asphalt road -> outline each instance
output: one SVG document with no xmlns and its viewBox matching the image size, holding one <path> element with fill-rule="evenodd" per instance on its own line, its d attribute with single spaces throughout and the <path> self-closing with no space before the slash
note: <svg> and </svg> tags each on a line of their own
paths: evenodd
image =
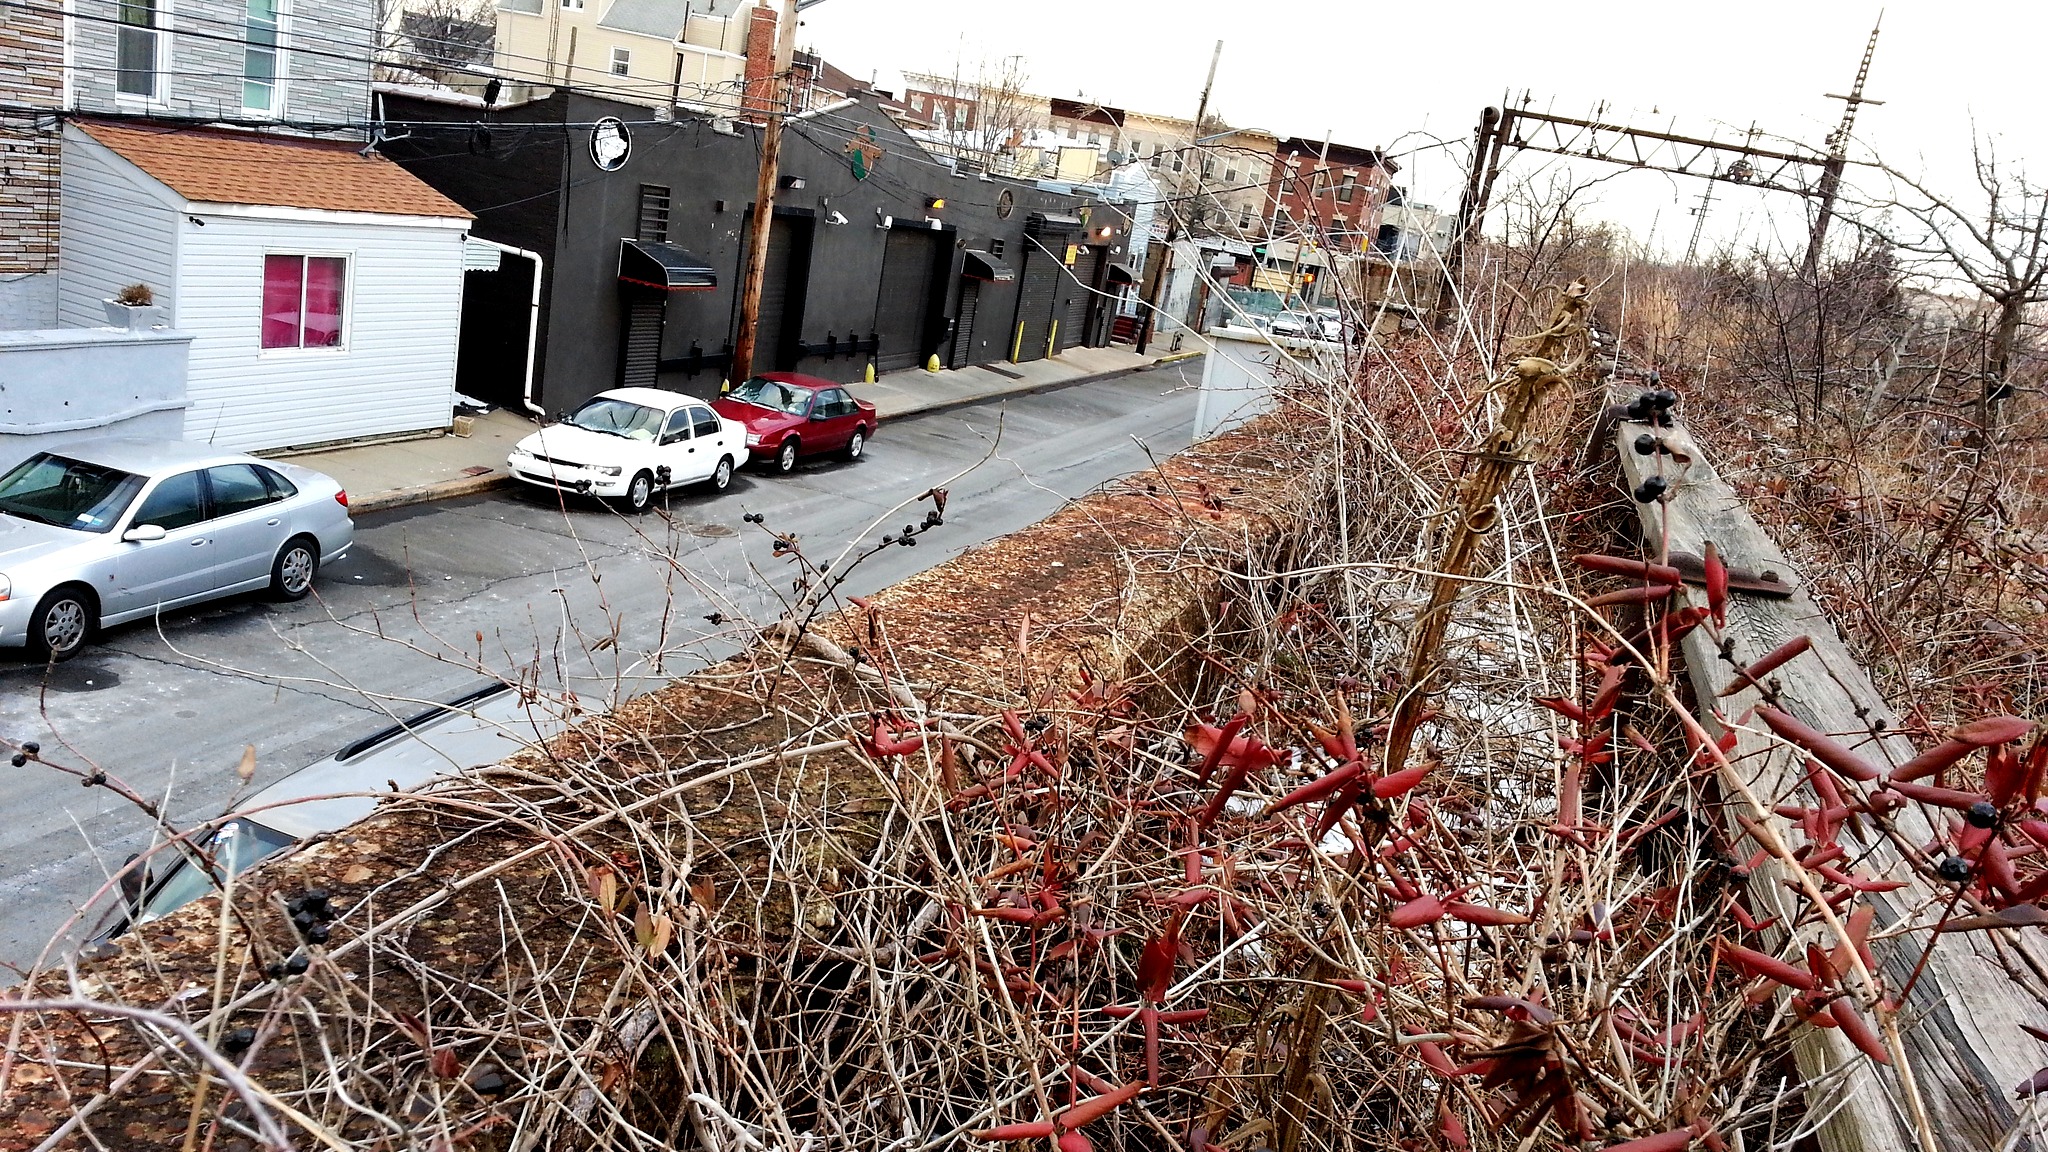
<svg viewBox="0 0 2048 1152">
<path fill-rule="evenodd" d="M 0 735 L 37 741 L 61 764 L 94 764 L 161 803 L 173 824 L 214 816 L 232 806 L 244 747 L 257 749 L 256 789 L 434 701 L 451 698 L 493 676 L 539 667 L 541 680 L 605 702 L 632 696 L 731 652 L 739 627 L 705 619 L 773 620 L 790 588 L 791 568 L 772 556 L 770 536 L 741 515 L 760 512 L 774 531 L 797 534 L 810 556 L 830 556 L 892 508 L 996 453 L 950 487 L 947 523 L 911 548 L 888 548 L 856 571 L 848 592 L 872 591 L 1044 517 L 1070 499 L 1188 445 L 1202 362 L 1196 359 L 1130 375 L 884 425 L 862 462 L 809 464 L 787 478 L 744 472 L 724 495 L 675 494 L 664 516 L 625 517 L 593 503 L 559 508 L 549 496 L 508 491 L 358 517 L 352 554 L 323 571 L 314 597 L 290 606 L 241 597 L 118 628 L 52 674 L 13 651 L 0 653 Z M 123 861 L 150 842 L 148 821 L 113 794 L 42 767 L 0 768 L 0 964 L 25 966 Z M 893 514 L 874 535 L 922 519 L 927 503 Z"/>
</svg>

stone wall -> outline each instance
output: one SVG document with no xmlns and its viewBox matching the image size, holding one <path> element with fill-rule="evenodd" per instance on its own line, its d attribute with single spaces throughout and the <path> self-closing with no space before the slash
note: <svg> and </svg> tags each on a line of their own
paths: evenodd
<svg viewBox="0 0 2048 1152">
<path fill-rule="evenodd" d="M 63 104 L 63 44 L 62 17 L 40 9 L 9 9 L 0 25 L 0 131 L 0 237 L 0 327 L 13 327 L 7 314 L 16 307 L 8 302 L 19 297 L 6 288 L 18 276 L 56 271 L 59 126 L 53 112 Z"/>
</svg>

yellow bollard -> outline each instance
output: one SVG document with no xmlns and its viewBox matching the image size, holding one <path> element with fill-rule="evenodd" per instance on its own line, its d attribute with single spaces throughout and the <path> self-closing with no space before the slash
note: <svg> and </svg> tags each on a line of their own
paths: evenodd
<svg viewBox="0 0 2048 1152">
<path fill-rule="evenodd" d="M 926 367 L 927 372 L 935 373 L 941 370 L 941 365 L 938 356 L 934 353 L 929 358 Z"/>
<path fill-rule="evenodd" d="M 865 383 L 872 384 L 876 382 L 876 374 L 874 362 L 870 361 L 865 368 L 864 379 Z"/>
<path fill-rule="evenodd" d="M 729 379 L 721 378 L 720 393 L 722 395 L 729 393 L 731 389 L 731 384 Z"/>
</svg>

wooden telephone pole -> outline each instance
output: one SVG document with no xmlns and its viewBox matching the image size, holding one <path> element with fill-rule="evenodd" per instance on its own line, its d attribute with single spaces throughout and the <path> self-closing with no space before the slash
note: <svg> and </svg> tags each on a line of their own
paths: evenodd
<svg viewBox="0 0 2048 1152">
<path fill-rule="evenodd" d="M 1168 227 L 1160 258 L 1150 275 L 1151 288 L 1141 320 L 1136 345 L 1137 353 L 1144 354 L 1150 341 L 1172 261 L 1172 245 L 1180 236 L 1178 208 L 1168 212 Z M 1194 165 L 1196 194 L 1194 200 L 1198 209 L 1202 180 L 1201 156 L 1198 142 L 1203 134 L 1203 126 L 1223 43 L 1220 39 L 1215 46 L 1190 139 L 1189 162 Z"/>
<path fill-rule="evenodd" d="M 740 316 L 727 383 L 743 382 L 752 375 L 760 305 L 776 194 L 779 186 L 779 157 L 785 120 L 790 110 L 786 105 L 796 32 L 798 0 L 783 0 L 772 69 L 767 84 L 759 170 L 747 261 L 740 300 Z"/>
<path fill-rule="evenodd" d="M 1818 186 L 1818 206 L 1803 269 L 1808 279 L 1816 275 L 1826 235 L 1831 219 L 1840 181 L 1846 165 L 1847 151 L 1858 109 L 1862 104 L 1883 105 L 1884 101 L 1865 98 L 1863 93 L 1881 27 L 1882 11 L 1873 27 L 1852 88 L 1847 96 L 1827 94 L 1827 98 L 1844 101 L 1845 109 L 1841 123 L 1829 139 L 1829 153 Z"/>
</svg>

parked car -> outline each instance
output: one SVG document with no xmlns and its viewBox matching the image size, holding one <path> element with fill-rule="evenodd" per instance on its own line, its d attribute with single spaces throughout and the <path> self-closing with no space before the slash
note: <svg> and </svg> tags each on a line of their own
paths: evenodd
<svg viewBox="0 0 2048 1152">
<path fill-rule="evenodd" d="M 755 376 L 713 402 L 721 414 L 744 425 L 747 448 L 781 474 L 792 471 L 800 457 L 837 453 L 857 461 L 879 425 L 875 405 L 855 398 L 842 386 L 821 378 L 796 373 L 774 372 Z"/>
<path fill-rule="evenodd" d="M 728 488 L 735 470 L 749 460 L 744 431 L 737 422 L 723 418 L 701 399 L 659 389 L 635 387 L 603 391 L 563 419 L 521 439 L 508 456 L 508 470 L 516 479 L 531 486 L 619 500 L 635 512 L 644 511 L 660 491 L 704 483 L 716 492 Z"/>
<path fill-rule="evenodd" d="M 1302 339 L 1340 341 L 1343 334 L 1343 324 L 1340 316 L 1335 309 L 1322 308 L 1313 310 L 1297 310 L 1278 313 L 1264 327 L 1274 335 Z"/>
<path fill-rule="evenodd" d="M 310 837 L 338 831 L 373 814 L 378 796 L 341 794 L 412 788 L 470 768 L 495 764 L 525 747 L 561 732 L 588 703 L 574 696 L 541 704 L 529 703 L 522 691 L 495 681 L 350 743 L 332 756 L 300 769 L 256 793 L 212 835 L 189 849 L 179 846 L 130 882 L 125 903 L 94 938 L 104 940 L 165 915 L 214 891 L 218 883 Z M 212 857 L 211 876 L 203 855 Z"/>
<path fill-rule="evenodd" d="M 61 660 L 77 653 L 98 629 L 189 604 L 262 588 L 288 602 L 308 595 L 320 566 L 343 556 L 353 537 L 346 493 L 334 479 L 309 469 L 183 442 L 99 437 L 35 454 L 0 477 L 0 646 L 26 646 L 40 658 Z"/>
</svg>

